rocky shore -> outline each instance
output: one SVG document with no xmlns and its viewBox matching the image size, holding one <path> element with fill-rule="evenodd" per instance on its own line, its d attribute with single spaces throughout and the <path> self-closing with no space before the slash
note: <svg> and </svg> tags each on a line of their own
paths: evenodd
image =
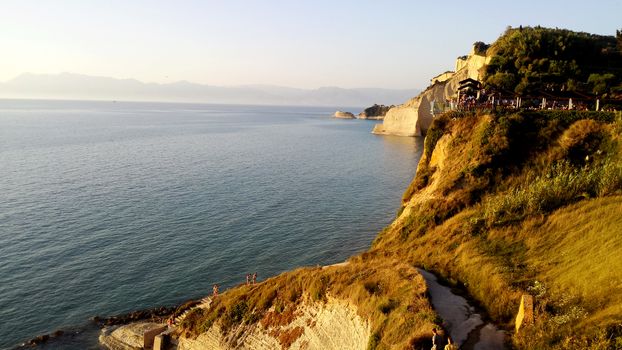
<svg viewBox="0 0 622 350">
<path fill-rule="evenodd" d="M 123 329 L 114 335 L 119 335 L 120 339 L 129 339 L 137 336 L 138 332 L 132 332 L 137 325 L 146 323 L 151 324 L 164 325 L 167 319 L 183 314 L 184 312 L 200 303 L 200 300 L 189 300 L 177 306 L 168 307 L 164 306 L 141 310 L 132 311 L 128 313 L 110 316 L 96 316 L 91 319 L 90 325 L 73 329 L 60 329 L 48 334 L 39 335 L 21 344 L 17 349 L 31 349 L 38 346 L 46 346 L 46 344 L 61 344 L 72 339 L 88 330 L 87 334 L 94 331 L 91 328 L 101 329 L 102 335 L 109 335 L 118 329 Z M 119 346 L 119 342 L 115 341 L 114 337 L 108 338 L 105 342 L 101 342 L 101 335 L 100 338 L 100 342 L 109 349 L 134 349 L 130 347 Z M 127 334 L 134 334 L 132 337 Z"/>
</svg>

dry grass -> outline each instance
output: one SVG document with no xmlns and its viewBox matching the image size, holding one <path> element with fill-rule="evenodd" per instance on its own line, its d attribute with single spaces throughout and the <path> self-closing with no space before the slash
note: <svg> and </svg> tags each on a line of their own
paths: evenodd
<svg viewBox="0 0 622 350">
<path fill-rule="evenodd" d="M 418 344 L 427 334 L 437 318 L 426 297 L 426 289 L 424 281 L 413 266 L 393 260 L 367 254 L 352 258 L 348 265 L 323 268 L 310 268 L 300 269 L 277 276 L 252 287 L 242 286 L 228 291 L 220 296 L 209 310 L 195 310 L 182 322 L 183 336 L 192 337 L 205 332 L 217 322 L 225 333 L 233 331 L 237 327 L 258 324 L 267 331 L 273 333 L 285 347 L 299 337 L 299 329 L 294 334 L 292 330 L 283 331 L 296 317 L 298 308 L 310 302 L 325 302 L 328 296 L 347 301 L 356 306 L 360 316 L 369 322 L 374 335 L 370 341 L 375 349 L 405 348 L 410 343 Z"/>
<path fill-rule="evenodd" d="M 571 349 L 607 349 L 614 344 L 622 345 L 622 266 L 622 196 L 590 200 L 556 211 L 543 220 L 532 220 L 524 224 L 515 239 L 523 241 L 528 246 L 524 261 L 533 267 L 535 274 L 531 289 L 537 284 L 537 302 L 540 320 L 538 326 L 515 339 L 518 346 L 525 347 L 557 347 Z"/>
<path fill-rule="evenodd" d="M 437 273 L 452 283 L 467 289 L 497 323 L 511 329 L 521 293 L 536 295 L 537 323 L 512 339 L 517 349 L 601 349 L 622 347 L 622 176 L 621 147 L 622 117 L 610 123 L 610 116 L 596 113 L 529 113 L 519 114 L 447 116 L 435 123 L 426 140 L 426 149 L 416 176 L 403 199 L 408 208 L 395 224 L 381 232 L 368 252 L 352 258 L 348 265 L 325 268 L 305 268 L 283 274 L 252 287 L 240 287 L 227 291 L 208 311 L 196 311 L 183 322 L 184 335 L 191 336 L 204 332 L 217 322 L 225 332 L 240 326 L 258 324 L 268 331 L 285 327 L 295 318 L 298 308 L 308 303 L 324 303 L 329 296 L 348 301 L 371 326 L 370 349 L 399 349 L 419 347 L 429 338 L 429 329 L 438 319 L 427 299 L 424 281 L 413 266 L 420 266 Z M 298 331 L 282 334 L 284 347 L 299 338 Z"/>
<path fill-rule="evenodd" d="M 513 339 L 517 348 L 604 348 L 622 342 L 622 258 L 622 206 L 622 165 L 620 154 L 620 120 L 607 124 L 591 120 L 578 120 L 561 116 L 549 119 L 528 115 L 507 115 L 459 119 L 448 123 L 430 156 L 422 158 L 423 169 L 435 169 L 432 174 L 428 171 L 425 185 L 411 186 L 410 202 L 415 204 L 402 224 L 385 231 L 375 242 L 373 252 L 404 257 L 407 262 L 435 271 L 456 284 L 464 285 L 473 297 L 481 303 L 495 320 L 511 329 L 520 293 L 538 294 L 539 320 L 535 328 Z"/>
</svg>

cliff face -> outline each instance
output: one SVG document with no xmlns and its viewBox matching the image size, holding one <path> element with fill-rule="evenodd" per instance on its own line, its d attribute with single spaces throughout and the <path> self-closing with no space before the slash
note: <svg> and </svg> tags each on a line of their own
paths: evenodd
<svg viewBox="0 0 622 350">
<path fill-rule="evenodd" d="M 476 54 L 473 48 L 466 58 L 458 58 L 455 72 L 445 72 L 432 79 L 432 83 L 424 92 L 401 105 L 391 108 L 387 113 L 382 124 L 376 125 L 372 132 L 375 134 L 405 136 L 420 136 L 425 133 L 430 126 L 433 118 L 448 104 L 448 100 L 456 97 L 459 82 L 468 78 L 480 80 L 480 69 L 486 64 L 489 59 L 485 56 Z M 431 109 L 434 104 L 434 110 Z"/>
<path fill-rule="evenodd" d="M 345 263 L 322 267 L 299 269 L 279 275 L 252 286 L 240 286 L 227 291 L 216 298 L 208 309 L 194 309 L 180 322 L 177 334 L 179 349 L 189 350 L 200 349 L 334 349 L 391 349 L 418 348 L 427 344 L 432 323 L 436 316 L 426 296 L 427 289 L 424 279 L 414 266 L 387 257 L 364 254 L 352 258 Z"/>
<path fill-rule="evenodd" d="M 227 349 L 277 349 L 281 348 L 300 349 L 365 349 L 371 332 L 369 323 L 357 315 L 356 309 L 344 302 L 334 299 L 329 299 L 325 304 L 313 303 L 300 308 L 289 324 L 285 325 L 275 325 L 265 329 L 259 324 L 239 326 L 235 331 L 231 331 L 224 335 L 220 327 L 216 325 L 194 339 L 190 338 L 179 338 L 178 350 Z"/>
</svg>

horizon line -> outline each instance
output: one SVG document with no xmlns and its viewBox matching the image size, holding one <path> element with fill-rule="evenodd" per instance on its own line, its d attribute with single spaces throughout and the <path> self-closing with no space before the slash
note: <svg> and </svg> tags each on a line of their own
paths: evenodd
<svg viewBox="0 0 622 350">
<path fill-rule="evenodd" d="M 262 87 L 285 88 L 303 90 L 318 90 L 324 88 L 334 88 L 347 90 L 368 89 L 374 89 L 399 91 L 424 90 L 420 87 L 402 88 L 374 87 L 373 86 L 353 87 L 346 87 L 331 85 L 324 85 L 316 87 L 299 87 L 284 85 L 265 83 L 250 83 L 235 85 L 214 85 L 207 83 L 196 82 L 183 79 L 169 82 L 160 82 L 144 81 L 133 77 L 123 78 L 111 76 L 99 75 L 93 75 L 82 73 L 63 71 L 56 73 L 45 73 L 23 72 L 7 80 L 0 81 L 0 84 L 6 84 L 23 76 L 31 75 L 32 76 L 60 76 L 65 75 L 95 78 L 111 79 L 121 81 L 134 81 L 146 85 L 161 85 L 159 86 L 183 83 L 204 86 L 226 88 L 253 87 Z"/>
</svg>

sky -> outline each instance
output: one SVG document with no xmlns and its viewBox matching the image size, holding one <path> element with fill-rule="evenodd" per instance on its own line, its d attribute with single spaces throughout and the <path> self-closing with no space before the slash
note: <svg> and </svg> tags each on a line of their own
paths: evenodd
<svg viewBox="0 0 622 350">
<path fill-rule="evenodd" d="M 65 72 L 120 78 L 132 78 L 147 82 L 168 83 L 182 80 L 211 85 L 234 85 L 263 84 L 307 88 L 326 86 L 396 88 L 425 88 L 434 75 L 454 68 L 455 58 L 467 53 L 475 41 L 493 42 L 509 26 L 542 25 L 613 36 L 616 29 L 622 29 L 622 0 L 585 1 L 565 0 L 478 1 L 312 0 L 202 0 L 2 0 L 0 6 L 0 81 L 7 81 L 23 73 L 55 74 Z"/>
</svg>

